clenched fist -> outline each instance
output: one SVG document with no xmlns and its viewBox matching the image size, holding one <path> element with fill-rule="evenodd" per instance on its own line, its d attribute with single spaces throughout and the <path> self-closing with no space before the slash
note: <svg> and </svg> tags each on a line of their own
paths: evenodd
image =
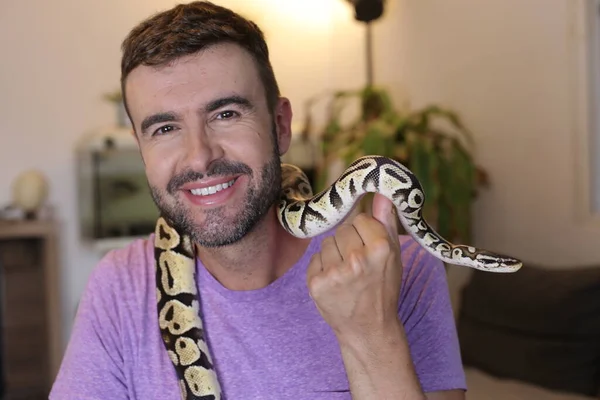
<svg viewBox="0 0 600 400">
<path fill-rule="evenodd" d="M 398 322 L 398 305 L 402 276 L 402 269 L 398 236 L 398 223 L 391 201 L 377 193 L 373 200 L 372 217 L 361 214 L 339 226 L 334 235 L 325 239 L 320 252 L 315 254 L 310 262 L 307 273 L 307 283 L 310 294 L 322 316 L 332 329 L 338 338 L 344 340 L 360 340 L 396 329 Z"/>
</svg>

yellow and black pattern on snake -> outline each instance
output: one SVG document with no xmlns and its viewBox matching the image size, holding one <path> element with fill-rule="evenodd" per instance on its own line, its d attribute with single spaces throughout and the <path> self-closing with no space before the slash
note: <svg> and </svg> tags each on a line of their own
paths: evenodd
<svg viewBox="0 0 600 400">
<path fill-rule="evenodd" d="M 168 354 L 175 368 L 179 382 L 182 398 L 188 400 L 221 400 L 221 390 L 207 345 L 201 313 L 199 297 L 196 282 L 194 246 L 189 237 L 178 232 L 161 217 L 158 221 L 155 232 L 155 249 L 158 317 L 161 335 Z"/>
<path fill-rule="evenodd" d="M 422 213 L 425 197 L 422 187 L 413 173 L 399 162 L 380 156 L 365 156 L 354 161 L 331 186 L 315 195 L 305 174 L 297 166 L 282 164 L 282 181 L 281 196 L 277 212 L 280 223 L 290 234 L 303 238 L 313 237 L 330 230 L 343 221 L 356 205 L 362 196 L 369 192 L 382 194 L 392 201 L 395 206 L 400 221 L 408 233 L 426 250 L 444 262 L 490 272 L 513 272 L 521 268 L 521 262 L 513 258 L 470 246 L 453 244 L 442 237 L 424 220 Z M 183 400 L 221 400 L 221 390 L 205 336 L 200 307 L 200 299 L 195 280 L 195 263 L 194 246 L 188 236 L 175 230 L 161 217 L 156 225 L 155 240 L 156 273 L 159 325 L 164 343 L 178 375 Z"/>
</svg>

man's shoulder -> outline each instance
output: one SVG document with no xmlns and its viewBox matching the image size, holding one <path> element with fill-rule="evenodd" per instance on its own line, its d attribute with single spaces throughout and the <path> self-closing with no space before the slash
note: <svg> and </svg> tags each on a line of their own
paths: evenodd
<svg viewBox="0 0 600 400">
<path fill-rule="evenodd" d="M 399 235 L 399 240 L 401 248 L 401 254 L 403 269 L 403 281 L 410 284 L 412 291 L 423 291 L 425 286 L 437 286 L 446 284 L 446 272 L 444 263 L 434 255 L 410 235 Z"/>
<path fill-rule="evenodd" d="M 133 240 L 124 246 L 110 250 L 102 257 L 99 264 L 99 268 L 129 268 L 133 266 L 145 265 L 153 254 L 153 246 L 154 232 L 147 237 L 133 239 Z"/>
<path fill-rule="evenodd" d="M 110 250 L 103 256 L 91 272 L 89 280 L 89 285 L 93 287 L 104 287 L 109 285 L 115 289 L 131 290 L 139 287 L 148 278 L 149 274 L 153 274 L 154 269 L 153 248 L 153 241 L 154 233 L 145 238 L 135 239 L 123 247 Z"/>
</svg>

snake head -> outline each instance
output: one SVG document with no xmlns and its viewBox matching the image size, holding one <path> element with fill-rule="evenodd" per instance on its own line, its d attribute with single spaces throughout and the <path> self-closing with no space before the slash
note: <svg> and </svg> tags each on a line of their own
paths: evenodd
<svg viewBox="0 0 600 400">
<path fill-rule="evenodd" d="M 489 272 L 506 273 L 506 272 L 510 273 L 518 271 L 522 266 L 522 262 L 515 258 L 489 251 L 476 248 L 472 246 L 458 245 L 453 247 L 452 255 L 452 259 L 457 261 L 457 263 L 470 266 L 476 269 Z"/>
<path fill-rule="evenodd" d="M 313 196 L 312 188 L 309 180 L 305 173 L 297 166 L 289 164 L 281 164 L 282 172 L 282 199 L 289 201 L 305 200 Z"/>
</svg>

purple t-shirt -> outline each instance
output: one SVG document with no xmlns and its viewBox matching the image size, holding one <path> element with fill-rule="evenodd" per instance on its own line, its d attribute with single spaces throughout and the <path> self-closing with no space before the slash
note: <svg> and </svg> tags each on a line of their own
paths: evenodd
<svg viewBox="0 0 600 400">
<path fill-rule="evenodd" d="M 198 283 L 202 297 L 201 303 L 208 340 L 226 400 L 250 399 L 257 400 L 293 399 L 300 400 L 351 399 L 346 373 L 335 336 L 318 312 L 308 292 L 305 276 L 310 256 L 319 249 L 323 236 L 314 238 L 302 258 L 280 278 L 265 288 L 248 291 L 232 291 L 225 288 L 209 274 L 202 264 L 198 263 Z M 80 303 L 67 350 L 50 396 L 50 400 L 107 400 L 144 399 L 181 400 L 174 369 L 161 341 L 157 320 L 154 259 L 151 234 L 149 240 L 137 240 L 126 248 L 112 251 L 104 257 L 92 273 Z M 399 314 L 404 325 L 417 374 L 424 391 L 466 389 L 466 385 L 443 264 L 424 250 L 412 238 L 400 236 L 404 269 Z"/>
</svg>

